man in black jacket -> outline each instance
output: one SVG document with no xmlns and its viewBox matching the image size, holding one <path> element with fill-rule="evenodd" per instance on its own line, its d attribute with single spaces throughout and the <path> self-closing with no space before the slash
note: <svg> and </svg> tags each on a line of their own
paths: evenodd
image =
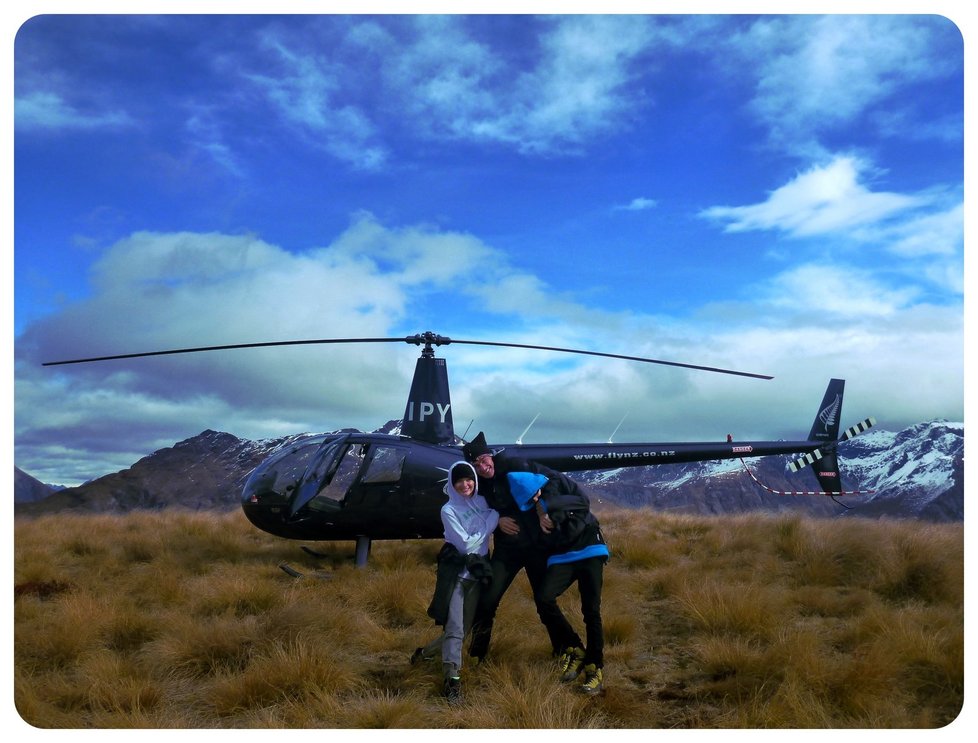
<svg viewBox="0 0 978 743">
<path fill-rule="evenodd" d="M 517 471 L 538 473 L 560 482 L 563 489 L 569 492 L 580 492 L 579 486 L 563 474 L 541 465 L 491 451 L 481 431 L 474 439 L 463 447 L 464 458 L 474 465 L 478 475 L 478 492 L 500 515 L 499 524 L 495 532 L 490 563 L 492 567 L 492 583 L 482 591 L 476 611 L 468 654 L 479 662 L 487 655 L 495 616 L 503 595 L 521 570 L 525 569 L 534 596 L 537 612 L 548 633 L 554 654 L 559 655 L 564 649 L 567 622 L 558 608 L 555 614 L 553 606 L 544 607 L 539 598 L 547 565 L 547 552 L 541 548 L 541 526 L 536 514 L 521 512 L 511 494 L 506 474 Z"/>
<path fill-rule="evenodd" d="M 507 475 L 511 494 L 521 511 L 535 513 L 538 518 L 545 551 L 548 555 L 547 568 L 537 599 L 542 618 L 555 626 L 563 626 L 563 642 L 558 665 L 563 683 L 572 683 L 583 672 L 584 680 L 579 689 L 586 694 L 599 694 L 603 689 L 603 652 L 604 642 L 601 609 L 603 566 L 610 554 L 596 517 L 591 513 L 589 499 L 582 493 L 568 490 L 561 481 L 530 472 L 512 472 Z M 556 600 L 576 581 L 588 640 L 585 648 L 576 632 L 566 621 Z"/>
</svg>

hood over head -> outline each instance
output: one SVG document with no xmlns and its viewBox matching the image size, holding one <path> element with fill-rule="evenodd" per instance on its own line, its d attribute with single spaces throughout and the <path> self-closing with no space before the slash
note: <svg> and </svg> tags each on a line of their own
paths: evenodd
<svg viewBox="0 0 978 743">
<path fill-rule="evenodd" d="M 476 471 L 474 467 L 471 463 L 460 460 L 451 466 L 444 491 L 451 498 L 465 498 L 454 489 L 453 482 L 458 480 L 460 475 L 473 480 L 478 484 L 478 479 Z"/>
</svg>

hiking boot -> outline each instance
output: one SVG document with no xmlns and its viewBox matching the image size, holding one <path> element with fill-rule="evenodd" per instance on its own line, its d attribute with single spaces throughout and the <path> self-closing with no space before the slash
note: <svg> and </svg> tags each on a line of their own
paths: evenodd
<svg viewBox="0 0 978 743">
<path fill-rule="evenodd" d="M 460 677 L 447 677 L 444 682 L 443 693 L 450 705 L 459 704 L 462 700 L 462 694 Z"/>
<path fill-rule="evenodd" d="M 603 674 L 602 669 L 593 664 L 589 664 L 583 667 L 584 675 L 584 680 L 580 688 L 583 693 L 591 695 L 601 692 L 603 688 Z"/>
<path fill-rule="evenodd" d="M 584 657 L 584 650 L 581 648 L 570 648 L 561 655 L 558 661 L 558 670 L 560 674 L 560 681 L 563 683 L 569 683 L 575 680 L 581 671 Z"/>
<path fill-rule="evenodd" d="M 425 660 L 422 647 L 417 647 L 410 657 L 410 664 L 415 665 L 421 661 Z"/>
</svg>

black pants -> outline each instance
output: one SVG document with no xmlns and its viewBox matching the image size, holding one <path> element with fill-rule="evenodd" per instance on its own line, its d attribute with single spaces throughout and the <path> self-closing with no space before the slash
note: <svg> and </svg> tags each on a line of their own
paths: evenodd
<svg viewBox="0 0 978 743">
<path fill-rule="evenodd" d="M 491 557 L 492 581 L 481 593 L 472 629 L 472 637 L 468 651 L 470 656 L 480 658 L 485 657 L 489 647 L 494 619 L 503 596 L 520 571 L 525 569 L 533 594 L 537 612 L 547 631 L 555 655 L 567 647 L 568 631 L 577 637 L 559 608 L 555 606 L 544 609 L 540 599 L 540 591 L 547 571 L 546 556 L 540 550 L 500 541 L 496 546 Z M 581 645 L 578 637 L 577 644 Z"/>
<path fill-rule="evenodd" d="M 557 604 L 557 599 L 576 581 L 578 586 L 587 640 L 584 663 L 603 667 L 603 629 L 600 609 L 605 557 L 595 557 L 574 562 L 551 565 L 547 570 L 541 588 L 537 606 L 545 625 L 549 622 L 557 626 L 562 620 L 565 625 L 566 620 Z M 561 651 L 571 647 L 581 647 L 580 637 L 568 626 L 563 637 Z"/>
</svg>

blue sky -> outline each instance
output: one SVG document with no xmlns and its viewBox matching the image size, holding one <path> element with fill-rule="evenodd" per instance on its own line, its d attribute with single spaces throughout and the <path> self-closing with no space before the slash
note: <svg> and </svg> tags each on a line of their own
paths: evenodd
<svg viewBox="0 0 978 743">
<path fill-rule="evenodd" d="M 370 430 L 402 415 L 417 351 L 412 345 L 340 346 L 232 352 L 53 368 L 41 361 L 202 345 L 335 337 L 390 337 L 431 330 L 450 337 L 581 348 L 773 374 L 768 382 L 627 363 L 466 346 L 446 347 L 456 429 L 485 430 L 490 441 L 514 441 L 538 413 L 526 442 L 605 440 L 621 421 L 616 441 L 804 437 L 829 377 L 847 378 L 845 426 L 871 415 L 891 429 L 934 418 L 963 419 L 964 45 L 959 27 L 943 16 L 560 15 L 556 16 L 151 16 L 41 15 L 21 21 L 14 40 L 14 456 L 16 465 L 47 482 L 71 484 L 126 467 L 140 457 L 210 427 L 252 439 L 351 426 Z"/>
</svg>

